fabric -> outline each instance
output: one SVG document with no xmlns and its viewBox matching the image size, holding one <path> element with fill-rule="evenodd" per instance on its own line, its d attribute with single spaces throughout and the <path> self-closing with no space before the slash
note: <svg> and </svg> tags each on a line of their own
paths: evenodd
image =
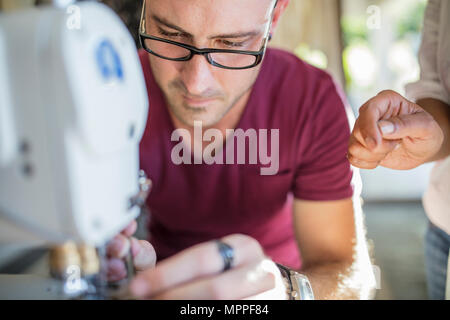
<svg viewBox="0 0 450 320">
<path fill-rule="evenodd" d="M 433 98 L 444 102 L 450 106 L 450 1 L 429 0 L 425 14 L 422 41 L 419 53 L 419 61 L 421 69 L 421 76 L 418 82 L 407 85 L 406 89 L 407 97 L 414 101 L 425 98 Z M 424 206 L 429 219 L 448 234 L 450 233 L 450 158 L 437 162 L 431 174 L 429 186 L 423 198 Z"/>
<path fill-rule="evenodd" d="M 171 135 L 174 129 L 162 92 L 153 78 L 147 52 L 140 50 L 140 56 L 149 95 L 150 111 L 146 129 L 140 145 L 141 165 L 153 182 L 153 189 L 147 201 L 151 214 L 149 229 L 151 242 L 154 246 L 160 261 L 192 245 L 234 233 L 246 234 L 258 240 L 267 254 L 276 262 L 295 268 L 300 268 L 300 258 L 292 224 L 292 206 L 293 198 L 318 201 L 349 199 L 354 191 L 351 183 L 352 171 L 346 157 L 350 129 L 347 115 L 352 113 L 345 107 L 343 95 L 328 74 L 303 62 L 293 55 L 282 50 L 268 49 L 259 74 L 237 128 L 244 130 L 255 129 L 279 130 L 279 169 L 276 175 L 266 176 L 260 175 L 261 163 L 255 164 L 174 164 L 171 159 L 171 151 L 178 142 L 171 142 Z"/>
</svg>

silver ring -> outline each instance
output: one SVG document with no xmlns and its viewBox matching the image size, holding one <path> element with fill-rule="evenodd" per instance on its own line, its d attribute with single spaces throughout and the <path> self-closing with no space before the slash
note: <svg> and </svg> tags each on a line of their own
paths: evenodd
<svg viewBox="0 0 450 320">
<path fill-rule="evenodd" d="M 229 245 L 220 240 L 216 240 L 216 243 L 218 247 L 218 250 L 223 260 L 224 267 L 223 268 L 222 272 L 224 272 L 230 269 L 231 269 L 234 259 L 234 249 Z"/>
</svg>

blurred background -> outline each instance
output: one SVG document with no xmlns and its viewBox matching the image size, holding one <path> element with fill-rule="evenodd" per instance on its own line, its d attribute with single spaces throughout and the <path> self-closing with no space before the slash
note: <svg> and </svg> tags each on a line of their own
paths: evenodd
<svg viewBox="0 0 450 320">
<path fill-rule="evenodd" d="M 349 103 L 357 117 L 359 106 L 383 89 L 393 89 L 403 94 L 405 84 L 417 80 L 419 76 L 419 68 L 417 56 L 421 38 L 422 21 L 427 0 L 291 0 L 270 45 L 289 50 L 313 65 L 328 70 L 346 91 Z M 371 245 L 374 264 L 380 268 L 381 287 L 377 292 L 377 299 L 427 299 L 424 269 L 423 238 L 427 222 L 420 199 L 426 186 L 431 165 L 426 165 L 411 171 L 401 172 L 381 168 L 371 171 L 362 170 L 364 209 L 367 227 L 367 234 Z M 102 0 L 117 12 L 129 28 L 136 41 L 141 4 L 141 0 Z M 22 248 L 5 248 L 0 248 L 0 272 L 17 272 L 17 265 L 7 262 L 20 253 Z M 39 0 L 0 0 L 0 10 L 9 10 L 28 4 L 39 2 Z M 26 271 L 26 261 L 20 272 Z M 28 253 L 30 261 L 33 257 Z"/>
</svg>

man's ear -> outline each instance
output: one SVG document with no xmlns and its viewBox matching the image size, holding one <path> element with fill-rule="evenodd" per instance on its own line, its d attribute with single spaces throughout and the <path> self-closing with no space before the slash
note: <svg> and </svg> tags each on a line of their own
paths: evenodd
<svg viewBox="0 0 450 320">
<path fill-rule="evenodd" d="M 276 7 L 274 10 L 272 24 L 270 32 L 271 36 L 273 34 L 283 13 L 288 5 L 290 0 L 278 0 L 278 2 Z"/>
</svg>

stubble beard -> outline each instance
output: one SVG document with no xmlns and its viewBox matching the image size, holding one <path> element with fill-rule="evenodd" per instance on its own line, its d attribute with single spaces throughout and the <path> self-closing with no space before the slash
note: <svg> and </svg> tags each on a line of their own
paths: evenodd
<svg viewBox="0 0 450 320">
<path fill-rule="evenodd" d="M 209 106 L 201 108 L 193 108 L 184 103 L 180 103 L 179 107 L 174 106 L 175 103 L 171 101 L 166 93 L 164 92 L 165 101 L 170 111 L 176 118 L 180 122 L 184 125 L 188 127 L 194 127 L 194 121 L 201 121 L 204 128 L 213 127 L 216 124 L 227 115 L 230 110 L 235 107 L 239 100 L 253 88 L 254 82 L 250 86 L 242 92 L 225 108 L 223 110 L 220 114 L 215 114 L 211 121 L 201 119 L 201 115 L 207 113 Z M 187 114 L 191 115 L 188 117 L 184 116 Z"/>
</svg>

